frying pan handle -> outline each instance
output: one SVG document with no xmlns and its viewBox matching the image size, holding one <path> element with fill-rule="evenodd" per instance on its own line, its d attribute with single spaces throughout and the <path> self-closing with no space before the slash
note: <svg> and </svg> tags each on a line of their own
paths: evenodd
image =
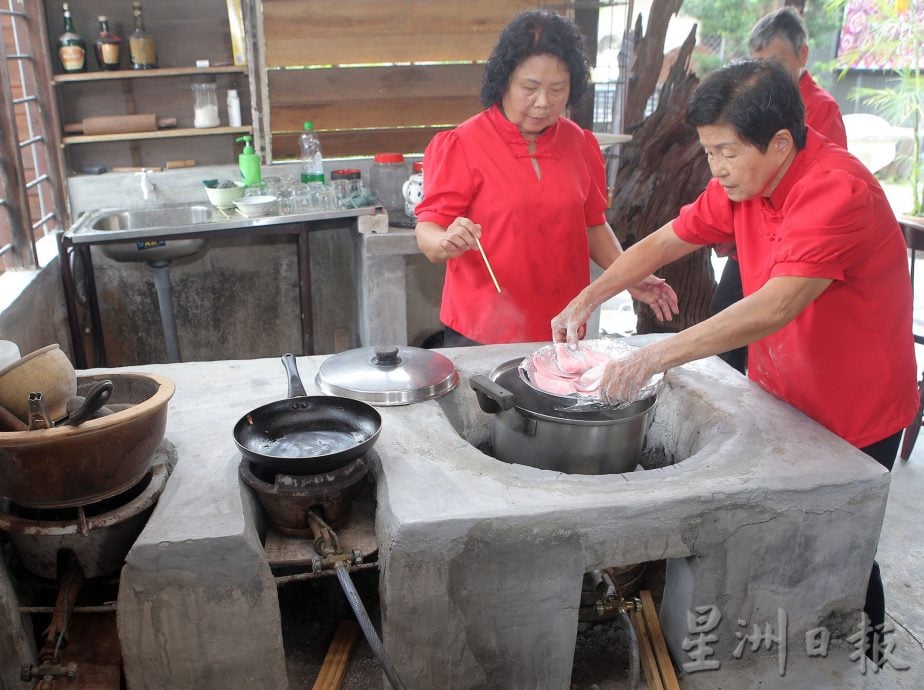
<svg viewBox="0 0 924 690">
<path fill-rule="evenodd" d="M 292 353 L 287 353 L 281 358 L 289 378 L 288 387 L 288 398 L 301 397 L 308 397 L 298 372 L 296 364 L 296 358 Z"/>
<path fill-rule="evenodd" d="M 94 383 L 87 392 L 84 402 L 76 411 L 66 417 L 63 423 L 67 425 L 78 426 L 87 420 L 107 402 L 113 390 L 113 382 L 107 379 Z"/>
</svg>

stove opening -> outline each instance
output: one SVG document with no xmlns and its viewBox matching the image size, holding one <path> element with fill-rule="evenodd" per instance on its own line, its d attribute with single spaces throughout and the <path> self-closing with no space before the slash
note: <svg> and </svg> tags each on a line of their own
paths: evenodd
<svg viewBox="0 0 924 690">
<path fill-rule="evenodd" d="M 571 680 L 571 690 L 587 690 L 606 687 L 632 688 L 646 686 L 642 649 L 649 634 L 645 619 L 657 618 L 665 584 L 665 560 L 618 567 L 609 567 L 585 573 L 582 584 L 577 634 Z M 644 611 L 645 606 L 655 610 Z"/>
<path fill-rule="evenodd" d="M 648 417 L 635 471 L 655 469 L 684 462 L 698 453 L 723 433 L 716 408 L 691 388 L 675 388 L 666 382 Z M 516 424 L 521 420 L 509 417 L 509 413 L 519 414 L 515 409 L 507 410 L 508 416 L 504 417 L 482 411 L 474 392 L 467 386 L 459 386 L 456 390 L 438 400 L 439 405 L 454 429 L 465 441 L 492 458 L 502 459 L 496 451 L 498 433 L 503 437 L 506 448 L 517 443 L 517 435 L 522 427 L 524 449 L 543 450 L 549 437 L 547 428 L 538 430 L 539 435 L 529 438 L 531 422 L 526 415 L 521 425 Z M 589 425 L 576 432 L 568 428 L 569 442 L 561 444 L 565 449 L 580 446 L 585 454 L 587 444 L 576 443 L 580 437 L 592 442 L 600 432 Z M 543 442 L 538 449 L 530 444 L 541 437 Z M 606 474 L 610 472 L 581 471 L 586 474 Z"/>
</svg>

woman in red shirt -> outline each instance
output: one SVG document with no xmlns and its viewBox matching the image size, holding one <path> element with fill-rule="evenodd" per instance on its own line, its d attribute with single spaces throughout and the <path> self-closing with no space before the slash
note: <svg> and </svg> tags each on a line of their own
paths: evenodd
<svg viewBox="0 0 924 690">
<path fill-rule="evenodd" d="M 589 282 L 589 258 L 606 269 L 622 250 L 605 218 L 607 199 L 603 158 L 594 135 L 562 116 L 565 107 L 576 103 L 586 91 L 590 73 L 581 35 L 574 23 L 551 12 L 539 10 L 521 13 L 505 28 L 487 64 L 480 97 L 488 109 L 451 130 L 437 135 L 425 150 L 425 197 L 415 210 L 417 242 L 422 252 L 434 263 L 447 263 L 440 317 L 446 329 L 445 346 L 548 340 L 549 321 Z M 662 280 L 650 275 L 629 289 L 634 298 L 649 304 L 661 320 L 677 312 L 677 296 Z M 479 240 L 502 290 L 498 293 L 479 251 Z"/>
</svg>

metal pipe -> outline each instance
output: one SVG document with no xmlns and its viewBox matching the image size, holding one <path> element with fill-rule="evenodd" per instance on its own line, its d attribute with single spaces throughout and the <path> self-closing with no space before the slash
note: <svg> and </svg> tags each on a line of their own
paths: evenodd
<svg viewBox="0 0 924 690">
<path fill-rule="evenodd" d="M 396 690 L 405 690 L 405 686 L 400 681 L 394 669 L 385 654 L 384 648 L 364 607 L 362 601 L 351 580 L 347 563 L 341 560 L 335 567 L 336 575 L 370 647 L 378 662 L 392 687 Z"/>
<path fill-rule="evenodd" d="M 167 359 L 168 363 L 177 363 L 181 362 L 175 317 L 172 304 L 169 271 L 169 261 L 154 261 L 148 262 L 154 273 L 154 282 L 157 293 L 159 307 L 161 315 Z"/>
<path fill-rule="evenodd" d="M 117 612 L 117 605 L 114 601 L 113 603 L 94 606 L 76 606 L 71 608 L 71 613 L 78 614 L 103 614 Z M 46 614 L 55 612 L 55 607 L 47 606 L 19 606 L 19 612 L 23 614 Z"/>
<path fill-rule="evenodd" d="M 317 572 L 313 571 L 273 577 L 278 587 L 293 583 L 307 581 L 329 576 L 329 571 L 322 571 Z M 378 569 L 378 562 L 371 562 L 351 566 L 354 571 Z"/>
</svg>

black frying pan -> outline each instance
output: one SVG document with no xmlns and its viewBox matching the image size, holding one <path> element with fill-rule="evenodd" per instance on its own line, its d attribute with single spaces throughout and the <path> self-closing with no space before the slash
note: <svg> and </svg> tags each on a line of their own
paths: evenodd
<svg viewBox="0 0 924 690">
<path fill-rule="evenodd" d="M 348 398 L 332 396 L 307 396 L 296 367 L 294 354 L 285 354 L 282 359 L 289 378 L 288 398 L 261 406 L 244 415 L 234 426 L 234 440 L 242 455 L 259 466 L 278 473 L 301 474 L 319 473 L 339 468 L 368 451 L 378 438 L 381 426 L 381 418 L 377 410 L 366 403 Z"/>
</svg>

